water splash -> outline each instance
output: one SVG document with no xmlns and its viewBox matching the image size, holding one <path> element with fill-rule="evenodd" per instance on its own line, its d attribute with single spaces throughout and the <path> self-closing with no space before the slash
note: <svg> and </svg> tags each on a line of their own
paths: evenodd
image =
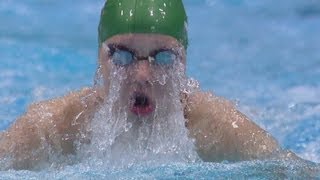
<svg viewBox="0 0 320 180">
<path fill-rule="evenodd" d="M 180 63 L 175 63 L 174 68 L 158 67 L 160 69 L 152 75 L 156 78 L 150 81 L 151 87 L 151 94 L 155 97 L 155 109 L 151 117 L 139 117 L 130 115 L 128 105 L 121 106 L 123 87 L 129 81 L 128 74 L 128 70 L 125 68 L 113 66 L 110 74 L 108 95 L 104 103 L 97 113 L 92 121 L 90 129 L 91 133 L 91 144 L 81 147 L 79 153 L 83 158 L 86 163 L 104 165 L 110 167 L 129 167 L 135 164 L 144 163 L 157 164 L 173 162 L 194 162 L 199 159 L 196 153 L 193 140 L 188 137 L 188 131 L 185 126 L 185 120 L 183 114 L 183 108 L 180 99 L 180 92 L 191 92 L 194 87 L 190 86 L 184 72 L 184 65 Z M 97 78 L 103 78 L 103 76 L 98 73 Z M 96 82 L 102 82 L 100 79 Z"/>
</svg>

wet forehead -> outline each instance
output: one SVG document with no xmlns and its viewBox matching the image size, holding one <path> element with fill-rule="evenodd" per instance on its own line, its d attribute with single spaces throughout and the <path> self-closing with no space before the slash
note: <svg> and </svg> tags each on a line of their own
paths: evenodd
<svg viewBox="0 0 320 180">
<path fill-rule="evenodd" d="M 178 41 L 174 38 L 169 36 L 164 35 L 150 34 L 127 34 L 125 35 L 118 35 L 111 38 L 106 41 L 106 44 L 114 44 L 124 46 L 134 50 L 140 54 L 147 54 L 154 50 L 166 48 L 165 49 L 177 48 L 181 47 Z"/>
</svg>

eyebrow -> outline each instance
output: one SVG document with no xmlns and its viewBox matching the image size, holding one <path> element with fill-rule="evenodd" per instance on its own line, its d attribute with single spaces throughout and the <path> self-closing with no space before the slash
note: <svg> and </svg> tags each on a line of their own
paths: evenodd
<svg viewBox="0 0 320 180">
<path fill-rule="evenodd" d="M 136 53 L 137 52 L 133 49 L 126 46 L 122 44 L 108 44 L 108 46 L 111 51 L 112 52 L 113 52 L 117 49 L 124 50 L 128 51 L 132 53 Z"/>
</svg>

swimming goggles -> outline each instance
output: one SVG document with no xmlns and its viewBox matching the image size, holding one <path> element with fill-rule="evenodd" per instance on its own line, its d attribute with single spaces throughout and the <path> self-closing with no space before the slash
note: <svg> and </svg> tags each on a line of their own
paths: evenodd
<svg viewBox="0 0 320 180">
<path fill-rule="evenodd" d="M 173 64 L 177 58 L 177 57 L 176 53 L 172 50 L 168 49 L 162 49 L 156 50 L 150 54 L 151 55 L 145 57 L 141 56 L 137 56 L 135 52 L 126 47 L 122 46 L 118 46 L 112 45 L 110 47 L 109 45 L 111 59 L 114 64 L 120 66 L 124 66 L 129 65 L 136 61 L 143 60 L 147 60 L 152 63 L 154 63 L 158 65 L 173 65 Z"/>
</svg>

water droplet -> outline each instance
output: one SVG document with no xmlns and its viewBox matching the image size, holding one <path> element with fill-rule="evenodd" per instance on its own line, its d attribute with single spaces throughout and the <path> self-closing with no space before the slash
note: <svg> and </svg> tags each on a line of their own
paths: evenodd
<svg viewBox="0 0 320 180">
<path fill-rule="evenodd" d="M 166 83 L 167 75 L 163 75 L 158 79 L 160 80 L 158 80 L 160 85 L 165 85 Z"/>
<path fill-rule="evenodd" d="M 126 124 L 125 127 L 125 132 L 128 132 L 132 127 L 132 122 L 131 124 L 130 122 Z"/>
<path fill-rule="evenodd" d="M 188 79 L 187 85 L 191 88 L 199 88 L 199 84 L 198 81 L 192 78 Z"/>
<path fill-rule="evenodd" d="M 236 124 L 237 122 L 238 121 L 234 121 L 232 124 L 233 128 L 235 128 L 235 129 L 240 127 Z"/>
</svg>

